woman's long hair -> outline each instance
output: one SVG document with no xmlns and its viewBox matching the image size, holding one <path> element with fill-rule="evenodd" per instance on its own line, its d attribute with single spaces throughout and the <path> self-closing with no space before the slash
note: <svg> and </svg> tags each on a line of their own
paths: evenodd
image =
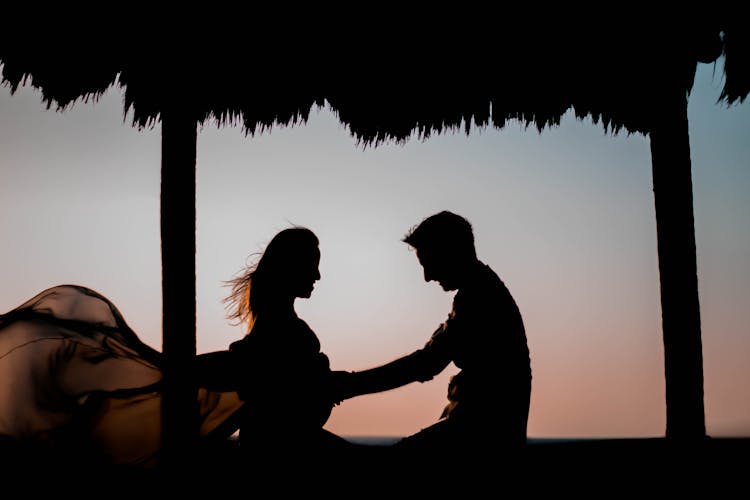
<svg viewBox="0 0 750 500">
<path fill-rule="evenodd" d="M 260 312 L 273 307 L 279 297 L 288 292 L 288 287 L 297 271 L 299 258 L 303 253 L 317 249 L 319 241 L 316 235 L 308 228 L 296 226 L 281 231 L 272 238 L 256 263 L 247 267 L 236 277 L 225 282 L 232 290 L 224 300 L 228 311 L 227 318 L 242 323 L 246 323 L 249 330 Z"/>
</svg>

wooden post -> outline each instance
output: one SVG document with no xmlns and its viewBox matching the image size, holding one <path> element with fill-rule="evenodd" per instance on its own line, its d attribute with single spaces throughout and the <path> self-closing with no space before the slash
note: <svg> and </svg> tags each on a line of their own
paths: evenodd
<svg viewBox="0 0 750 500">
<path fill-rule="evenodd" d="M 163 350 L 166 360 L 162 409 L 162 464 L 166 471 L 188 470 L 198 440 L 198 421 L 197 388 L 191 368 L 196 354 L 196 278 L 195 267 L 196 245 L 196 156 L 197 122 L 174 107 L 162 111 L 161 215 L 162 294 L 163 304 Z"/>
<path fill-rule="evenodd" d="M 663 93 L 662 107 L 657 110 L 650 137 L 657 232 L 665 366 L 667 416 L 666 437 L 681 440 L 705 437 L 702 346 L 698 288 L 689 136 L 686 93 L 679 85 Z"/>
</svg>

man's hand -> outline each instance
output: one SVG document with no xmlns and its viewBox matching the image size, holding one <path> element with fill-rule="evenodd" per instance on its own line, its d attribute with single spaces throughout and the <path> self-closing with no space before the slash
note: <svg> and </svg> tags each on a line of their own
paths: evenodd
<svg viewBox="0 0 750 500">
<path fill-rule="evenodd" d="M 353 372 L 343 371 L 331 371 L 328 380 L 328 390 L 329 396 L 334 405 L 340 404 L 343 400 L 348 399 L 356 395 L 354 391 L 353 376 Z"/>
</svg>

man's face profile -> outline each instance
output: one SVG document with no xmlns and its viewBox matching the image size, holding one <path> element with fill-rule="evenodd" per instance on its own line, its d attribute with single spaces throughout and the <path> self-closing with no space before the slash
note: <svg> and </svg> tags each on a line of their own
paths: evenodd
<svg viewBox="0 0 750 500">
<path fill-rule="evenodd" d="M 423 269 L 424 275 L 425 282 L 437 281 L 445 291 L 449 291 L 457 289 L 453 274 L 454 267 L 449 258 L 444 252 L 437 250 L 421 248 L 416 250 L 417 257 Z"/>
</svg>

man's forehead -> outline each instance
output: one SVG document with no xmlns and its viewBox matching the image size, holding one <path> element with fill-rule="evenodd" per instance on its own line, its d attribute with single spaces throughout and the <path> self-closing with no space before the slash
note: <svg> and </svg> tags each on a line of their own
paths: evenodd
<svg viewBox="0 0 750 500">
<path fill-rule="evenodd" d="M 429 260 L 433 260 L 440 257 L 444 253 L 440 247 L 432 248 L 434 247 L 420 247 L 422 248 L 416 249 L 416 253 L 419 260 L 422 261 Z"/>
</svg>

